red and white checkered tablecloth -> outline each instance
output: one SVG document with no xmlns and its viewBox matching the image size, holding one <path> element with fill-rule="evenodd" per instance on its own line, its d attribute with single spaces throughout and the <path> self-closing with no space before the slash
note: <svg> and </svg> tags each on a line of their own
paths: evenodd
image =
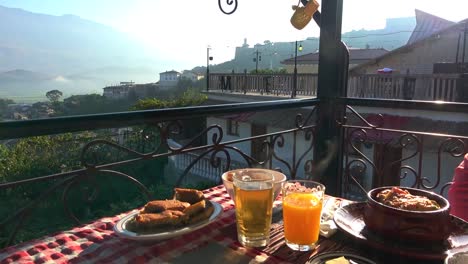
<svg viewBox="0 0 468 264">
<path fill-rule="evenodd" d="M 184 255 L 201 253 L 211 255 L 209 251 L 202 248 L 208 248 L 220 251 L 226 250 L 227 254 L 252 260 L 251 263 L 290 263 L 282 258 L 258 249 L 242 247 L 238 242 L 235 230 L 235 214 L 234 205 L 223 185 L 204 190 L 205 197 L 220 204 L 223 208 L 221 215 L 217 220 L 202 228 L 178 237 L 152 243 L 145 243 L 124 239 L 116 235 L 113 230 L 114 224 L 127 214 L 121 214 L 114 217 L 103 218 L 89 224 L 53 235 L 0 250 L 0 264 L 9 263 L 183 263 L 177 259 L 183 259 Z M 278 199 L 275 204 L 279 203 Z"/>
</svg>

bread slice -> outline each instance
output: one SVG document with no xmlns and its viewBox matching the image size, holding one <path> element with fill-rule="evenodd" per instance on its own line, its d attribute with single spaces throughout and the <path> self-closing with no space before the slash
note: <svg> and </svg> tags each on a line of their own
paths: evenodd
<svg viewBox="0 0 468 264">
<path fill-rule="evenodd" d="M 178 211 L 182 211 L 191 205 L 189 204 L 191 203 L 184 202 L 177 200 L 155 200 L 147 203 L 144 207 L 141 213 L 159 213 L 163 212 L 167 210 Z"/>
<path fill-rule="evenodd" d="M 196 203 L 184 209 L 184 214 L 189 218 L 203 211 L 206 207 L 207 202 L 204 200 L 201 201 Z"/>
<path fill-rule="evenodd" d="M 192 205 L 201 201 L 204 200 L 204 196 L 203 192 L 200 191 L 195 189 L 175 188 L 175 194 L 174 198 L 177 200 L 190 203 Z"/>
<path fill-rule="evenodd" d="M 166 225 L 170 225 L 174 226 L 182 223 L 185 215 L 184 213 L 180 211 L 167 210 L 160 213 L 142 213 L 138 214 L 135 218 L 135 223 L 138 228 L 145 228 L 143 229 L 149 228 L 158 227 Z"/>
<path fill-rule="evenodd" d="M 208 201 L 207 200 L 205 209 L 200 212 L 196 214 L 191 216 L 187 221 L 187 224 L 194 224 L 205 220 L 210 218 L 214 211 L 214 207 L 211 202 Z"/>
</svg>

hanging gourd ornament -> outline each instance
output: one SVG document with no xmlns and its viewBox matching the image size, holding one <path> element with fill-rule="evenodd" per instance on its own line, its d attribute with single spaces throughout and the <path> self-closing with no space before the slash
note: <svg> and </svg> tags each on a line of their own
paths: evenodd
<svg viewBox="0 0 468 264">
<path fill-rule="evenodd" d="M 304 6 L 298 6 L 301 4 L 301 0 L 299 0 L 299 1 L 298 5 L 294 5 L 293 4 L 292 9 L 296 11 L 293 14 L 291 18 L 291 23 L 296 29 L 300 30 L 304 28 L 310 21 L 313 15 L 317 10 L 319 6 L 318 2 L 315 0 L 309 0 L 307 4 Z"/>
</svg>

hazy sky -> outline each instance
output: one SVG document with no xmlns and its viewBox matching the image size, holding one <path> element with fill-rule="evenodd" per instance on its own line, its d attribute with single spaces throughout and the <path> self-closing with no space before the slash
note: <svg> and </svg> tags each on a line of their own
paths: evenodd
<svg viewBox="0 0 468 264">
<path fill-rule="evenodd" d="M 235 46 L 241 46 L 245 37 L 251 46 L 269 40 L 274 42 L 299 40 L 319 35 L 319 28 L 312 22 L 300 32 L 292 27 L 289 21 L 293 11 L 291 6 L 299 2 L 295 0 L 277 0 L 271 1 L 249 0 L 239 0 L 238 10 L 232 15 L 225 15 L 221 13 L 215 0 L 73 0 L 0 0 L 0 5 L 21 8 L 29 11 L 54 15 L 72 14 L 107 25 L 128 33 L 142 41 L 158 56 L 162 56 L 178 65 L 184 65 L 185 69 L 206 64 L 206 49 L 209 44 L 212 48 L 211 54 L 214 58 L 213 64 L 219 63 L 233 58 Z M 416 8 L 455 22 L 468 18 L 468 0 L 344 0 L 343 32 L 359 29 L 376 29 L 384 27 L 386 18 L 405 17 L 413 16 Z"/>
</svg>

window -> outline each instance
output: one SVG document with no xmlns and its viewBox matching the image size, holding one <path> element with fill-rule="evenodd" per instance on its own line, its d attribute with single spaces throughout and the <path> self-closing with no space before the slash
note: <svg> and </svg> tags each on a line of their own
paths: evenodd
<svg viewBox="0 0 468 264">
<path fill-rule="evenodd" d="M 228 119 L 227 124 L 227 133 L 228 135 L 232 135 L 239 136 L 239 122 L 231 119 Z"/>
</svg>

